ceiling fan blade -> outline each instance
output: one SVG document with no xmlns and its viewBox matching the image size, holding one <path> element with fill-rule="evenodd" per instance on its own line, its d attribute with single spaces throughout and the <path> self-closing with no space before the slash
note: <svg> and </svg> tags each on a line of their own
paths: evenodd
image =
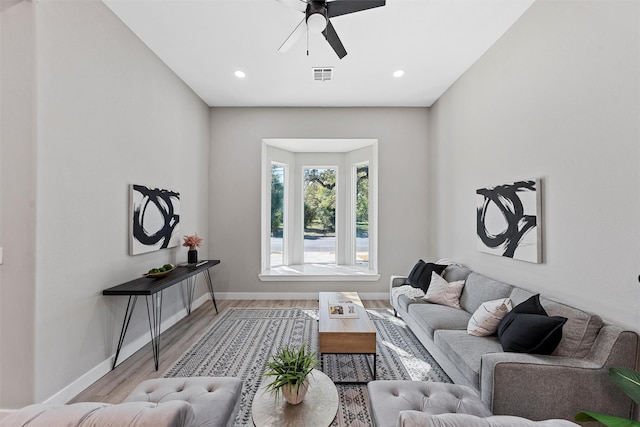
<svg viewBox="0 0 640 427">
<path fill-rule="evenodd" d="M 384 6 L 386 2 L 385 0 L 335 0 L 331 2 L 327 2 L 327 6 L 328 18 L 330 18 L 347 14 L 365 10 L 382 6 Z"/>
<path fill-rule="evenodd" d="M 347 53 L 334 28 L 329 20 L 325 29 L 322 33 L 330 45 L 336 53 L 341 60 Z"/>
<path fill-rule="evenodd" d="M 306 18 L 303 18 L 302 20 L 296 27 L 279 48 L 279 52 L 286 52 L 290 49 L 306 30 Z"/>
<path fill-rule="evenodd" d="M 277 1 L 288 7 L 292 8 L 301 12 L 306 12 L 307 2 L 306 0 L 275 0 Z"/>
</svg>

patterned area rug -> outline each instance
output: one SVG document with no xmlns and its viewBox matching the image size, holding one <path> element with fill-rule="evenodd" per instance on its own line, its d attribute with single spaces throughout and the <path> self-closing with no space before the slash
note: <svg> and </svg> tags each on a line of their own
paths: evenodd
<svg viewBox="0 0 640 427">
<path fill-rule="evenodd" d="M 252 426 L 251 403 L 262 381 L 265 363 L 282 346 L 298 346 L 305 344 L 310 351 L 317 351 L 318 329 L 318 309 L 289 309 L 230 309 L 218 319 L 202 337 L 165 373 L 165 377 L 208 376 L 232 376 L 240 378 L 244 381 L 241 406 L 235 426 Z M 377 379 L 422 380 L 440 382 L 452 382 L 401 319 L 394 317 L 391 309 L 368 309 L 367 311 L 377 330 Z M 366 385 L 337 385 L 339 400 L 339 410 L 331 426 L 369 426 L 373 424 L 368 406 L 369 400 Z M 335 381 L 370 380 L 370 372 L 364 355 L 325 355 L 323 368 L 324 372 Z"/>
</svg>

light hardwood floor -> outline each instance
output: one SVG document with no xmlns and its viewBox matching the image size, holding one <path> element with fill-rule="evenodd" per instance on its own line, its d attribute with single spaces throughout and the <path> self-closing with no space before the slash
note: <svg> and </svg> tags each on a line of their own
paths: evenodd
<svg viewBox="0 0 640 427">
<path fill-rule="evenodd" d="M 226 300 L 216 301 L 220 315 L 216 315 L 212 302 L 209 300 L 169 329 L 161 334 L 161 346 L 159 366 L 158 372 L 154 370 L 153 356 L 150 344 L 146 345 L 137 352 L 82 392 L 72 399 L 69 403 L 92 401 L 96 402 L 119 403 L 143 380 L 154 378 L 160 378 L 206 330 L 214 321 L 228 309 L 232 307 L 241 308 L 263 307 L 272 308 L 318 308 L 318 300 Z M 363 305 L 367 308 L 390 308 L 389 300 L 364 300 Z"/>
</svg>

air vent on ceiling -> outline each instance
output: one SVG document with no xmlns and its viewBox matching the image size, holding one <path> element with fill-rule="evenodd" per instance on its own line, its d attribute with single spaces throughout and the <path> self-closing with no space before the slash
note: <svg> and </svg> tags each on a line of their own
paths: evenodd
<svg viewBox="0 0 640 427">
<path fill-rule="evenodd" d="M 333 74 L 333 68 L 331 67 L 316 67 L 312 69 L 312 71 L 314 80 L 317 81 L 323 82 L 332 80 Z"/>
</svg>

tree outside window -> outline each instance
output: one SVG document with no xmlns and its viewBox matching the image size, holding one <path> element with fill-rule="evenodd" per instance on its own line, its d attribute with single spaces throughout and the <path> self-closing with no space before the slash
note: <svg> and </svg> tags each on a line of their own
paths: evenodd
<svg viewBox="0 0 640 427">
<path fill-rule="evenodd" d="M 303 172 L 304 204 L 304 261 L 312 263 L 335 263 L 336 197 L 336 178 L 337 170 L 333 168 L 305 168 Z"/>
</svg>

